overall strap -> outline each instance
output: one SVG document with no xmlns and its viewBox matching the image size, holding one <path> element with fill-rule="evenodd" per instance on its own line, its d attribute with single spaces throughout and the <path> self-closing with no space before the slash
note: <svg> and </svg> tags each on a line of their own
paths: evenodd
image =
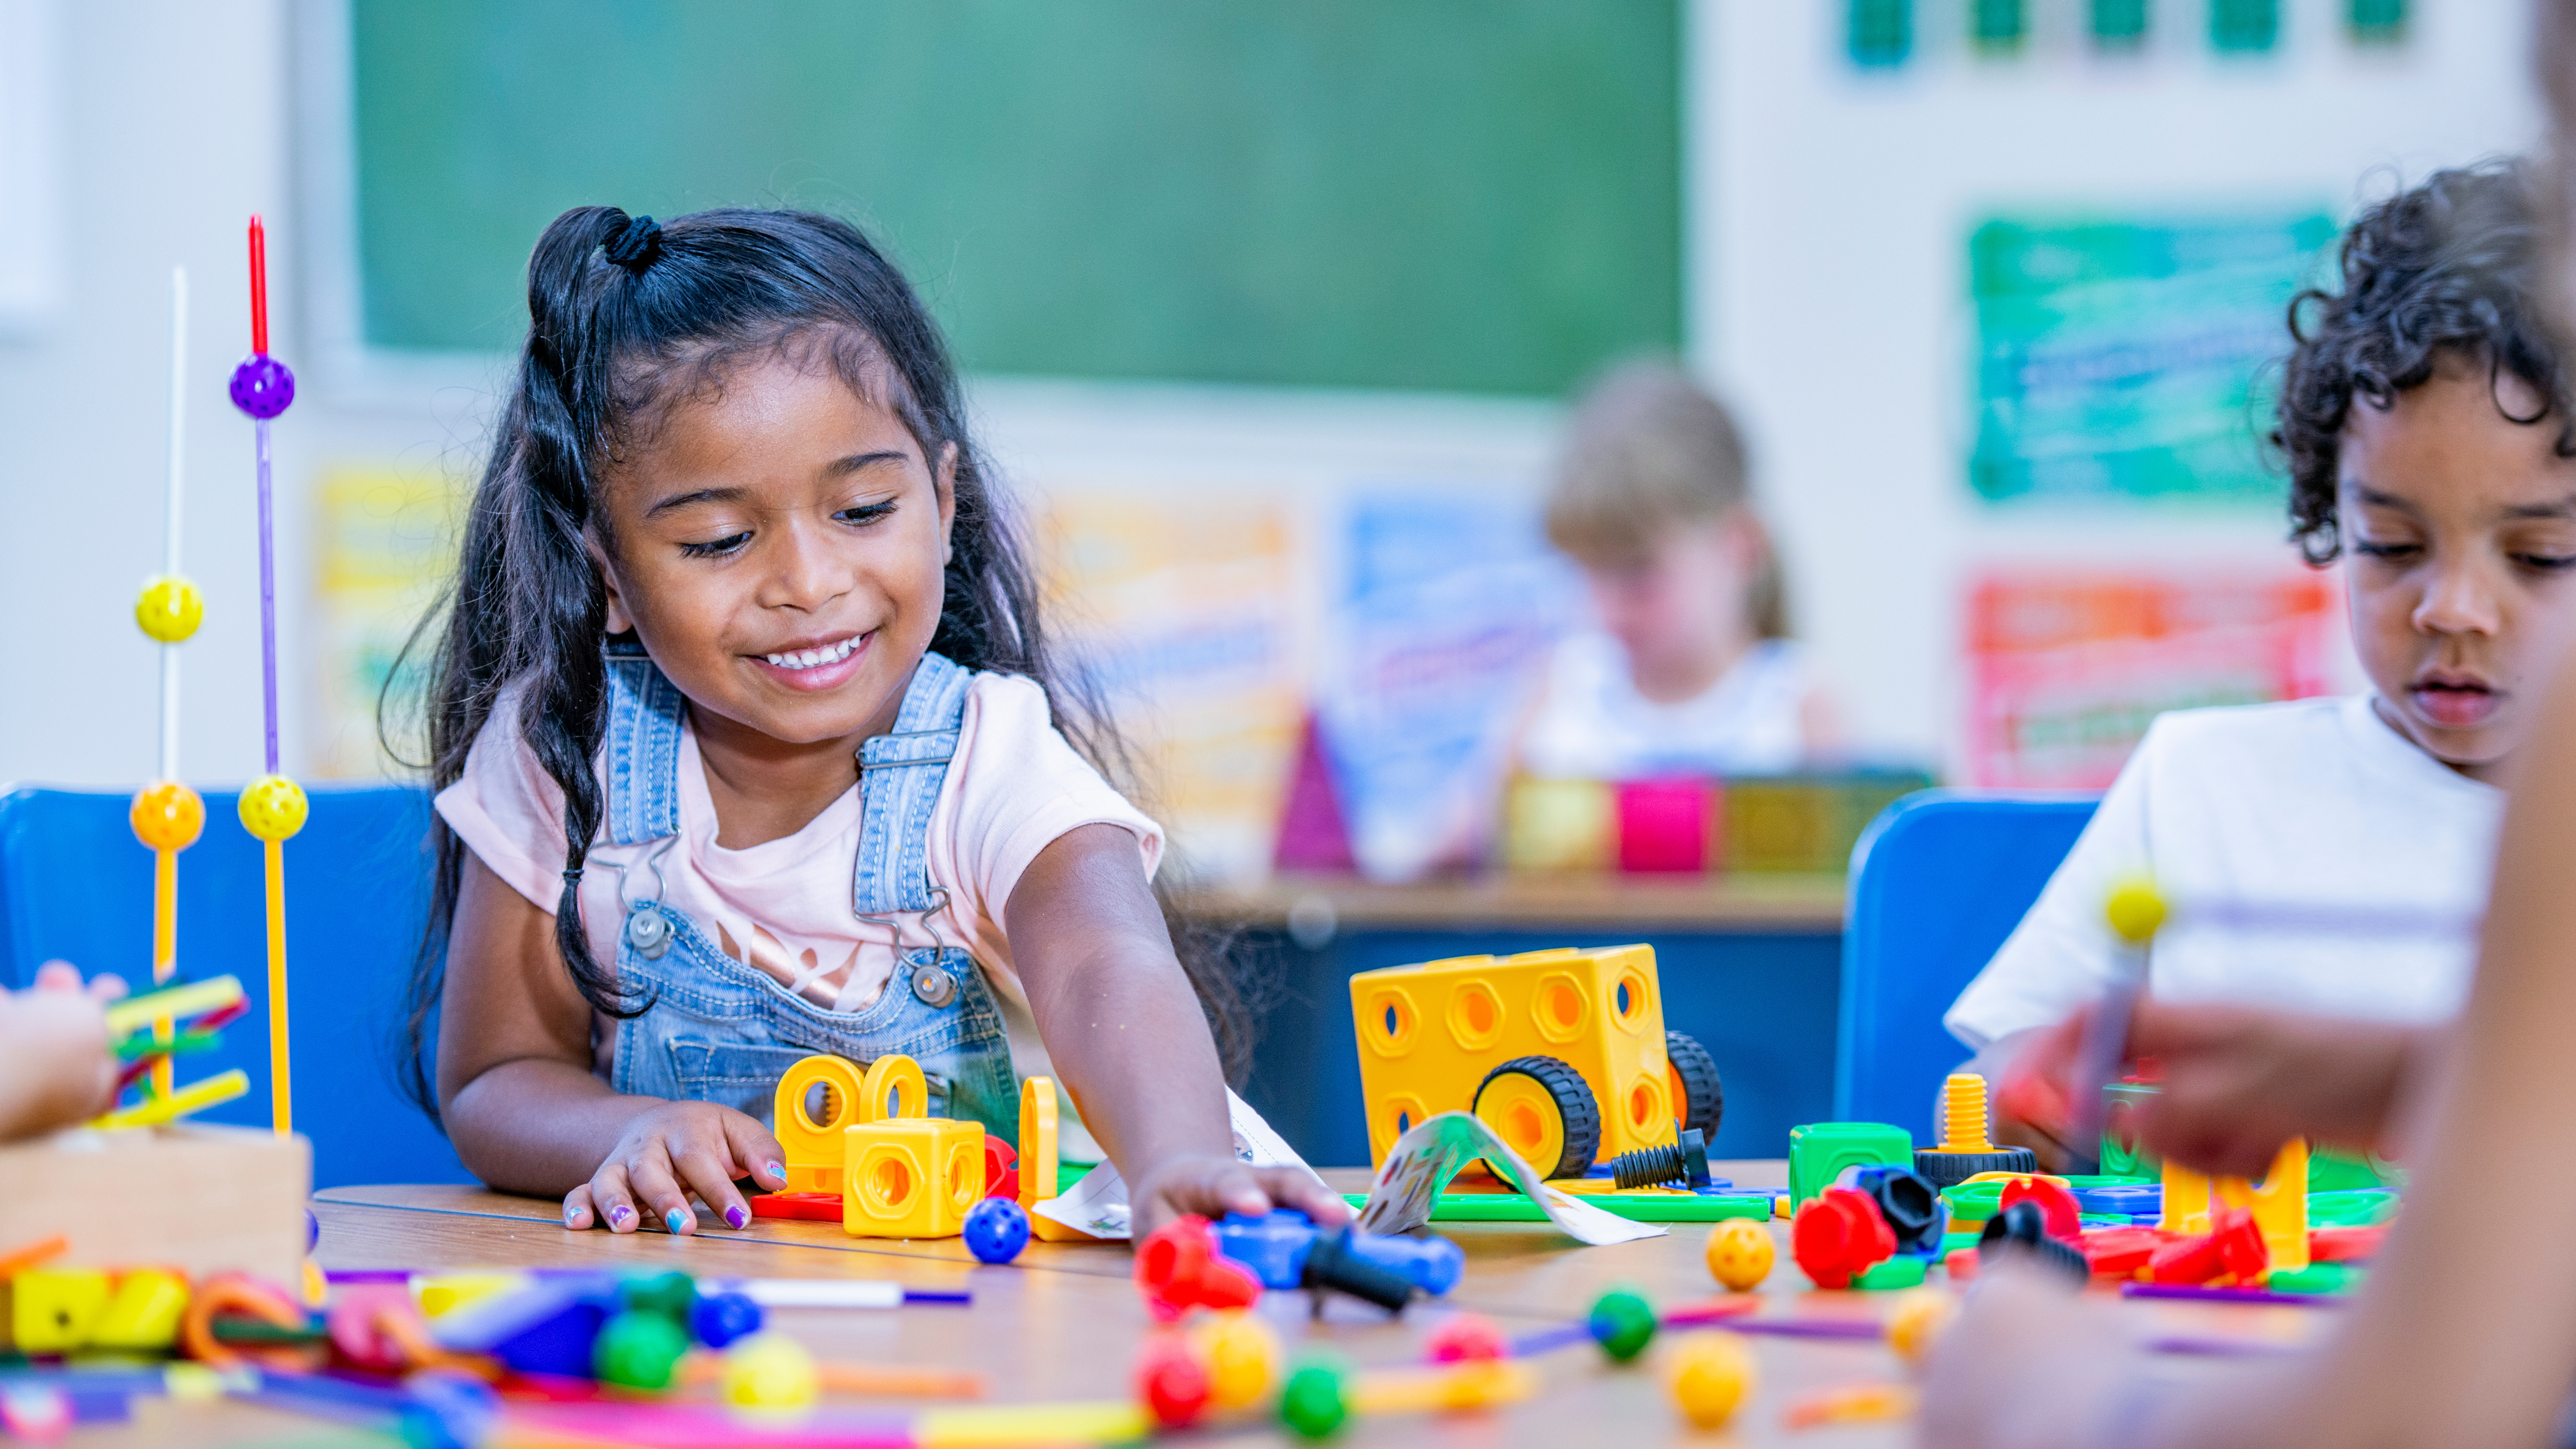
<svg viewBox="0 0 2576 1449">
<path fill-rule="evenodd" d="M 614 639 L 604 647 L 609 692 L 603 744 L 608 784 L 605 832 L 609 844 L 628 845 L 675 836 L 679 829 L 678 755 L 685 715 L 685 699 L 635 641 Z"/>
<path fill-rule="evenodd" d="M 931 898 L 927 867 L 927 832 L 958 738 L 972 673 L 936 652 L 926 652 L 914 672 L 892 732 L 864 741 L 860 753 L 862 823 L 853 883 L 853 909 L 862 917 L 931 911 L 939 904 Z"/>
</svg>

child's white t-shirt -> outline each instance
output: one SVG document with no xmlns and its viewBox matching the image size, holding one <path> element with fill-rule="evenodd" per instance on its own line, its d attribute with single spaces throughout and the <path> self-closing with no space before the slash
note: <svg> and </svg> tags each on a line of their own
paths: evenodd
<svg viewBox="0 0 2576 1449">
<path fill-rule="evenodd" d="M 2434 1023 L 2455 1014 L 2464 1001 L 2476 954 L 2470 929 L 2322 932 L 2283 925 L 2261 929 L 2190 926 L 2184 916 L 2193 901 L 2286 907 L 2316 919 L 2402 917 L 2467 926 L 2484 910 L 2504 795 L 2447 767 L 2396 733 L 2365 696 L 2170 712 L 2155 721 L 2070 853 L 2019 926 L 1943 1019 L 1952 1034 L 1977 1049 L 2027 1028 L 2051 1025 L 2098 996 L 2114 971 L 2117 951 L 2102 916 L 2106 896 L 2121 877 L 2145 870 L 2178 910 L 2177 923 L 2153 943 L 2148 989 L 2165 1000 L 2233 1002 L 2403 1023 Z"/>
<path fill-rule="evenodd" d="M 1796 770 L 1806 758 L 1803 710 L 1816 685 L 1804 648 L 1779 639 L 1758 641 L 1708 688 L 1690 699 L 1666 703 L 1648 699 L 1637 691 L 1626 652 L 1614 638 L 1596 629 L 1565 637 L 1551 656 L 1538 706 L 1521 744 L 1520 766 L 1533 775 L 1618 780 L 1679 773 L 1766 774 Z"/>
<path fill-rule="evenodd" d="M 674 840 L 624 846 L 597 843 L 587 858 L 581 896 L 583 923 L 595 960 L 613 963 L 629 900 L 658 898 L 687 915 L 725 951 L 829 1009 L 853 1013 L 875 1002 L 893 972 L 897 944 L 887 928 L 855 917 L 851 895 L 862 804 L 856 783 L 798 832 L 738 851 L 718 845 L 716 817 L 694 731 L 684 723 L 677 758 L 679 833 Z M 1162 829 L 1107 783 L 1054 728 L 1044 691 L 1025 677 L 979 671 L 971 680 L 957 745 L 930 823 L 927 855 L 934 900 L 944 888 L 949 905 L 925 921 L 903 918 L 905 950 L 936 943 L 968 950 L 984 969 L 1008 1028 L 1016 1069 L 1023 1075 L 1051 1074 L 1000 917 L 1025 868 L 1049 843 L 1085 823 L 1114 824 L 1134 834 L 1149 879 L 1162 857 Z M 497 706 L 472 745 L 461 777 L 434 802 L 443 820 L 490 870 L 550 915 L 558 905 L 563 865 L 562 793 L 521 739 L 514 694 Z"/>
</svg>

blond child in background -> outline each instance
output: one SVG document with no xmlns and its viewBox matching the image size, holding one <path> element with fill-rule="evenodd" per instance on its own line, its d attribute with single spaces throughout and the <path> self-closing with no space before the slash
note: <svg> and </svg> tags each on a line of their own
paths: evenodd
<svg viewBox="0 0 2576 1449">
<path fill-rule="evenodd" d="M 1580 401 L 1546 504 L 1547 533 L 1582 569 L 1599 626 L 1575 631 L 1559 644 L 1517 754 L 1520 771 L 1540 776 L 1631 780 L 1658 775 L 1775 773 L 1794 769 L 1840 744 L 1832 707 L 1801 647 L 1788 638 L 1781 573 L 1766 530 L 1752 505 L 1745 448 L 1726 411 L 1675 366 L 1647 361 L 1619 367 Z"/>
<path fill-rule="evenodd" d="M 104 974 L 84 987 L 74 967 L 56 960 L 41 967 L 31 988 L 17 992 L 0 991 L 0 1141 L 11 1141 L 81 1122 L 105 1112 L 114 1104 L 117 1063 L 109 1045 L 103 1005 L 127 992 L 122 979 Z"/>
</svg>

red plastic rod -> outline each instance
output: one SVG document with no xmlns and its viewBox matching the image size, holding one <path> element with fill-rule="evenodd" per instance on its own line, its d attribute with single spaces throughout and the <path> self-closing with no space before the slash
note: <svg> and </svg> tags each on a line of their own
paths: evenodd
<svg viewBox="0 0 2576 1449">
<path fill-rule="evenodd" d="M 249 270 L 253 353 L 258 356 L 268 353 L 265 263 L 265 234 L 261 216 L 254 214 L 250 219 L 248 229 Z"/>
</svg>

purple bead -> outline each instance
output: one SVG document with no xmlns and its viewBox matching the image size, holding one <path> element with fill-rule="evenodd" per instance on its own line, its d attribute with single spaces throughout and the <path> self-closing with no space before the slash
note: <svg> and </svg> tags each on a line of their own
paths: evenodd
<svg viewBox="0 0 2576 1449">
<path fill-rule="evenodd" d="M 294 399 L 295 387 L 293 374 L 286 365 L 269 355 L 263 353 L 249 356 L 234 371 L 230 383 L 230 396 L 237 408 L 255 419 L 272 419 L 285 411 Z"/>
</svg>

